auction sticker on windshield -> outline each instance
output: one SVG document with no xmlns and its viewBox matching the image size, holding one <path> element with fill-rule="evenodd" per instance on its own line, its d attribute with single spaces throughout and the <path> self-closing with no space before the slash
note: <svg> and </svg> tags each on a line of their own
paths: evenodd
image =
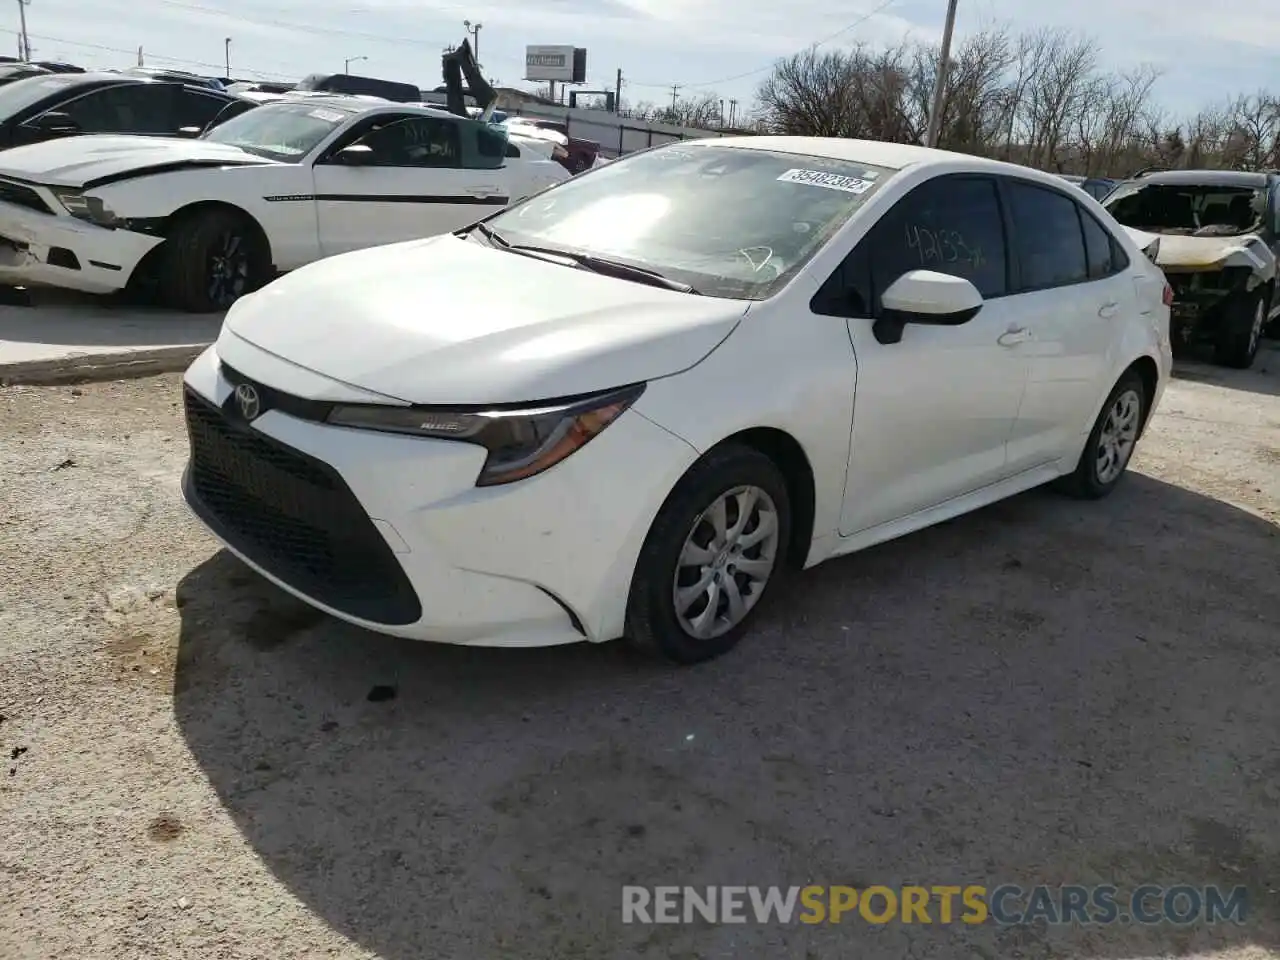
<svg viewBox="0 0 1280 960">
<path fill-rule="evenodd" d="M 874 187 L 874 180 L 870 177 L 860 178 L 807 169 L 794 168 L 787 171 L 777 178 L 778 181 L 805 184 L 833 189 L 855 194 L 861 194 Z"/>
<path fill-rule="evenodd" d="M 329 122 L 337 122 L 343 120 L 343 114 L 340 112 L 319 108 L 311 111 L 309 115 L 314 118 L 320 119 Z"/>
</svg>

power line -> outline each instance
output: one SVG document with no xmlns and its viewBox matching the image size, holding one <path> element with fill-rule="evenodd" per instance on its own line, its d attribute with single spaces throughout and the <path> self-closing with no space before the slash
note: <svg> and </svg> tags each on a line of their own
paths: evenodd
<svg viewBox="0 0 1280 960">
<path fill-rule="evenodd" d="M 804 51 L 813 50 L 833 40 L 866 22 L 898 2 L 898 0 L 885 0 L 881 4 L 852 22 L 832 33 L 815 41 L 803 48 Z M 726 83 L 756 75 L 773 69 L 785 57 L 778 57 L 766 65 L 750 71 L 709 81 L 698 83 L 684 83 L 679 85 L 697 89 L 708 89 Z M 668 89 L 673 85 L 669 83 L 655 84 L 641 83 L 632 81 L 636 86 Z"/>
<path fill-rule="evenodd" d="M 319 35 L 332 36 L 381 43 L 439 48 L 441 44 L 436 40 L 419 40 L 411 38 L 362 33 L 343 29 L 327 28 L 303 23 L 248 16 L 224 9 L 182 0 L 156 0 L 156 2 L 172 7 L 215 14 L 255 25 L 270 26 Z"/>
<path fill-rule="evenodd" d="M 136 57 L 136 50 L 131 50 L 43 35 L 31 34 L 29 38 L 67 46 L 125 55 L 131 57 Z M 164 56 L 159 54 L 145 53 L 147 58 L 168 63 L 186 66 L 195 66 L 216 69 L 220 74 L 225 64 Z M 254 75 L 265 78 L 286 80 L 294 79 L 283 74 L 246 68 L 241 68 L 238 72 Z"/>
</svg>

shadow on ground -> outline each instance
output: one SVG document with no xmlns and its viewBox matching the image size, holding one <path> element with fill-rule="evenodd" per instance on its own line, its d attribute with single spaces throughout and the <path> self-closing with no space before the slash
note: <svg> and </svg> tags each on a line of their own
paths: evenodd
<svg viewBox="0 0 1280 960">
<path fill-rule="evenodd" d="M 464 650 L 379 638 L 319 616 L 268 587 L 224 552 L 192 572 L 180 585 L 183 627 L 175 692 L 177 717 L 191 750 L 254 851 L 303 903 L 355 942 L 389 960 L 441 956 L 547 958 L 665 957 L 837 958 L 1072 957 L 1127 958 L 1249 944 L 1280 947 L 1280 668 L 1275 580 L 1280 541 L 1276 527 L 1218 502 L 1135 474 L 1106 502 L 1083 505 L 1040 491 L 809 572 L 792 584 L 737 653 L 694 670 L 669 670 L 632 657 L 618 645 L 527 651 Z M 809 884 L 1175 884 L 1248 886 L 1250 910 L 1244 925 L 1056 927 L 871 926 L 855 918 L 839 926 L 625 926 L 619 921 L 622 884 Z M 395 698 L 369 702 L 374 686 L 394 687 Z"/>
<path fill-rule="evenodd" d="M 1265 341 L 1252 367 L 1247 372 L 1221 367 L 1199 359 L 1180 359 L 1175 362 L 1173 373 L 1176 378 L 1215 385 L 1228 389 L 1280 397 L 1280 340 Z"/>
<path fill-rule="evenodd" d="M 24 296 L 21 291 L 0 287 L 0 341 L 35 344 L 61 345 L 87 348 L 144 347 L 213 342 L 221 324 L 222 314 L 190 314 L 159 307 L 130 305 L 119 298 L 90 296 L 55 290 L 34 290 Z"/>
</svg>

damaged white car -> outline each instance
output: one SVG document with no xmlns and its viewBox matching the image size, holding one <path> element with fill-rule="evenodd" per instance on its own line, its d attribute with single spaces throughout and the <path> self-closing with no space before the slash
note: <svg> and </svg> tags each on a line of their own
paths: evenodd
<svg viewBox="0 0 1280 960">
<path fill-rule="evenodd" d="M 561 165 L 510 143 L 503 131 L 486 123 L 435 109 L 356 97 L 289 97 L 251 109 L 192 140 L 106 135 L 63 139 L 9 150 L 0 157 L 0 283 L 23 286 L 47 285 L 105 295 L 131 286 L 152 291 L 168 305 L 194 312 L 223 310 L 276 275 L 331 255 L 453 231 L 570 176 Z"/>
<path fill-rule="evenodd" d="M 1276 298 L 1277 256 L 1280 251 L 1280 175 L 1232 171 L 1165 171 L 1140 176 L 1117 186 L 1105 199 L 1104 206 L 1163 270 L 1174 293 L 1170 333 L 1176 353 L 1184 353 L 1201 344 L 1212 348 L 1217 363 L 1243 369 L 1252 365 L 1268 327 L 1280 312 L 1280 298 Z"/>
</svg>

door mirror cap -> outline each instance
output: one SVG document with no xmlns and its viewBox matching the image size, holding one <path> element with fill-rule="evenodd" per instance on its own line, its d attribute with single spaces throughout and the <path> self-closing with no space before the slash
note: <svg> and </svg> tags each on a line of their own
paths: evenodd
<svg viewBox="0 0 1280 960">
<path fill-rule="evenodd" d="M 372 148 L 366 144 L 354 143 L 337 152 L 335 159 L 341 164 L 353 166 L 360 166 L 373 164 L 374 153 Z"/>
<path fill-rule="evenodd" d="M 966 323 L 978 314 L 983 305 L 983 298 L 975 286 L 964 278 L 929 270 L 917 269 L 903 274 L 887 288 L 881 296 L 881 316 L 872 327 L 878 341 L 883 344 L 898 343 L 901 339 L 905 325 L 909 323 L 952 326 Z"/>
<path fill-rule="evenodd" d="M 49 111 L 28 122 L 29 127 L 43 132 L 54 133 L 75 134 L 81 132 L 79 124 L 66 113 L 58 111 Z"/>
</svg>

